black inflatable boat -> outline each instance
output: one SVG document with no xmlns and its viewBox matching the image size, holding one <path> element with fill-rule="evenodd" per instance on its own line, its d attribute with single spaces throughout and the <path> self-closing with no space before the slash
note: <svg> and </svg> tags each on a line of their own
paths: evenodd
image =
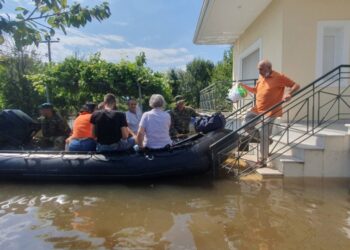
<svg viewBox="0 0 350 250">
<path fill-rule="evenodd" d="M 0 150 L 0 178 L 16 178 L 63 179 L 71 177 L 81 179 L 97 179 L 104 178 L 122 180 L 152 178 L 157 178 L 165 176 L 188 175 L 192 175 L 202 173 L 209 171 L 213 164 L 214 157 L 210 149 L 210 145 L 229 134 L 230 130 L 221 129 L 204 134 L 196 134 L 184 140 L 179 142 L 170 148 L 158 151 L 136 152 L 131 152 L 120 154 L 102 154 L 94 152 L 72 152 L 21 150 Z M 30 120 L 26 117 L 26 122 L 28 122 L 28 126 L 24 126 L 29 133 L 33 130 Z M 16 141 L 27 140 L 24 138 L 16 138 Z M 8 126 L 10 130 L 16 126 Z M 24 115 L 17 111 L 17 114 Z M 231 138 L 231 143 L 234 138 Z"/>
<path fill-rule="evenodd" d="M 8 178 L 12 177 L 17 178 L 48 178 L 52 177 L 61 179 L 66 177 L 87 178 L 109 178 L 122 180 L 144 178 L 156 178 L 165 176 L 184 175 L 192 175 L 207 172 L 211 167 L 211 157 L 209 147 L 212 143 L 226 135 L 228 130 L 219 130 L 204 134 L 198 134 L 191 137 L 175 146 L 165 150 L 157 151 L 139 152 L 119 154 L 105 154 L 81 152 L 81 153 L 49 151 L 0 151 L 0 178 Z"/>
</svg>

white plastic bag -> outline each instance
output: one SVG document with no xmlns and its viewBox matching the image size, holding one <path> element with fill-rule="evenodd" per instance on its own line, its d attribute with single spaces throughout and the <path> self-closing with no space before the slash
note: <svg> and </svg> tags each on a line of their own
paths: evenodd
<svg viewBox="0 0 350 250">
<path fill-rule="evenodd" d="M 234 84 L 228 92 L 227 99 L 233 102 L 233 103 L 237 102 L 247 96 L 247 91 L 237 83 L 235 84 Z"/>
</svg>

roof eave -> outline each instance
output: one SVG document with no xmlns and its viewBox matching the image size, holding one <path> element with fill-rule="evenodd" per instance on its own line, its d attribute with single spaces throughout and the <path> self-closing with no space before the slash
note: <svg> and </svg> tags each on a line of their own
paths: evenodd
<svg viewBox="0 0 350 250">
<path fill-rule="evenodd" d="M 238 0 L 203 0 L 203 2 L 193 39 L 193 44 L 234 44 L 236 41 L 264 10 L 271 2 L 273 0 L 259 0 L 258 5 L 256 0 L 246 0 L 242 2 Z"/>
</svg>

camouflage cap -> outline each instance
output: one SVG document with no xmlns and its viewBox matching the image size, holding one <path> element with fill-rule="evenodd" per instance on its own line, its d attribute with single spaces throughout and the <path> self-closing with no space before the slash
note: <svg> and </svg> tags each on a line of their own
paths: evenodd
<svg viewBox="0 0 350 250">
<path fill-rule="evenodd" d="M 176 103 L 180 102 L 184 102 L 185 100 L 183 96 L 182 95 L 178 95 L 176 96 L 175 96 L 174 100 Z"/>
<path fill-rule="evenodd" d="M 40 109 L 53 109 L 53 105 L 52 104 L 47 102 L 48 103 L 44 103 L 39 106 Z"/>
</svg>

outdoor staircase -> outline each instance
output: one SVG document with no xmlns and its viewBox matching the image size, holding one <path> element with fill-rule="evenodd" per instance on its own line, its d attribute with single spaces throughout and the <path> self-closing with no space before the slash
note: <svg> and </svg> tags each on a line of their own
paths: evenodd
<svg viewBox="0 0 350 250">
<path fill-rule="evenodd" d="M 347 124 L 350 120 L 350 65 L 341 65 L 300 90 L 294 95 L 291 101 L 287 102 L 282 101 L 250 122 L 258 123 L 255 127 L 259 130 L 267 124 L 268 117 L 266 113 L 278 107 L 283 106 L 283 117 L 274 121 L 274 128 L 271 137 L 273 141 L 269 148 L 269 156 L 266 167 L 262 168 L 256 164 L 260 155 L 260 143 L 253 140 L 254 138 L 245 131 L 249 124 L 241 125 L 246 112 L 254 105 L 254 100 L 241 106 L 227 117 L 227 128 L 233 130 L 230 134 L 211 145 L 212 159 L 214 173 L 218 173 L 218 168 L 223 168 L 229 172 L 233 172 L 238 178 L 251 173 L 256 172 L 265 177 L 350 177 L 350 134 L 347 130 Z"/>
<path fill-rule="evenodd" d="M 265 177 L 278 177 L 278 176 L 293 177 L 349 177 L 350 147 L 350 136 L 347 131 L 344 123 L 337 123 L 312 135 L 303 133 L 306 129 L 305 124 L 296 124 L 290 127 L 289 138 L 286 136 L 274 136 L 275 141 L 270 147 L 272 150 L 271 160 L 267 168 L 256 169 L 258 173 Z M 274 154 L 273 151 L 278 152 L 280 147 L 286 147 L 285 152 Z"/>
</svg>

